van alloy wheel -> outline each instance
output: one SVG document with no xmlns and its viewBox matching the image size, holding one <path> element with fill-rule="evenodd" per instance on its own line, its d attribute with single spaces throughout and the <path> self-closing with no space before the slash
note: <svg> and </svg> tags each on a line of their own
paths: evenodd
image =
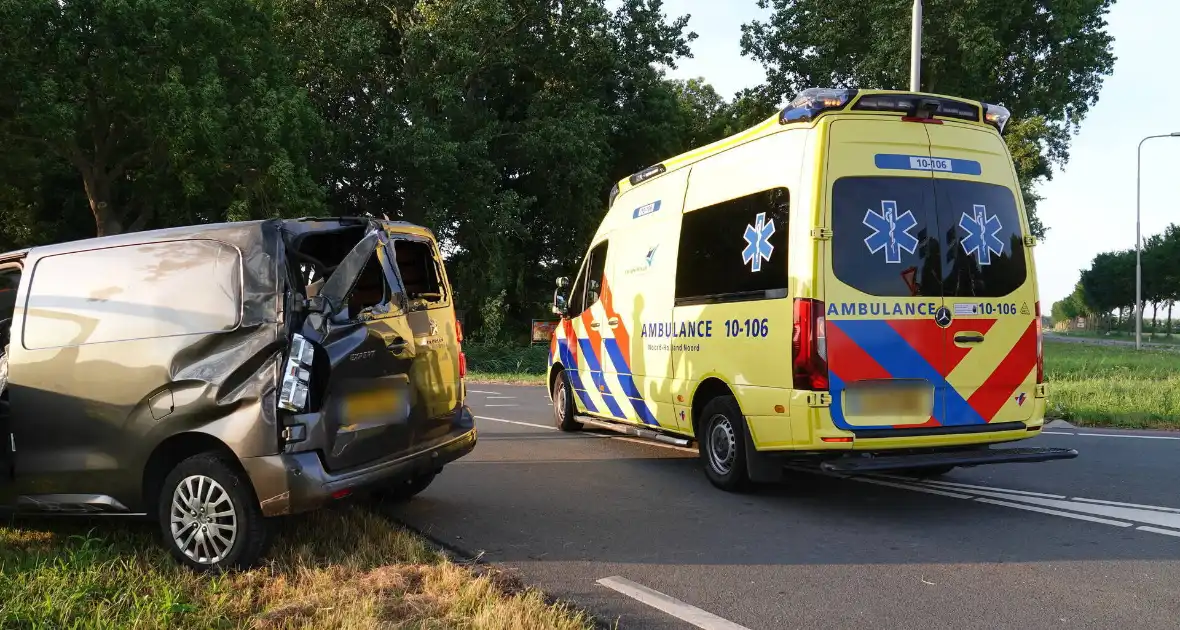
<svg viewBox="0 0 1180 630">
<path fill-rule="evenodd" d="M 570 385 L 568 376 L 563 370 L 555 378 L 551 395 L 555 424 L 561 431 L 570 432 L 580 431 L 584 425 L 577 419 L 572 397 L 569 392 Z"/>
<path fill-rule="evenodd" d="M 737 442 L 733 424 L 726 416 L 719 414 L 711 418 L 709 424 L 711 428 L 708 440 L 709 463 L 719 475 L 727 475 L 732 471 L 734 462 L 736 458 Z"/>
<path fill-rule="evenodd" d="M 216 480 L 202 475 L 193 475 L 182 480 L 173 493 L 171 513 L 171 532 L 177 548 L 196 563 L 212 565 L 224 560 L 232 550 L 238 534 L 238 521 L 237 512 L 229 494 Z"/>
</svg>

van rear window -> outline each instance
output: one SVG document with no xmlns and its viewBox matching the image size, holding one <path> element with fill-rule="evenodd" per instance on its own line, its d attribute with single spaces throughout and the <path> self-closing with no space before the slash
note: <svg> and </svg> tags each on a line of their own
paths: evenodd
<svg viewBox="0 0 1180 630">
<path fill-rule="evenodd" d="M 212 240 L 187 240 L 107 248 L 52 256 L 37 261 L 32 271 L 23 331 L 23 346 L 30 350 L 227 331 L 238 327 L 242 309 L 242 258 L 237 248 Z"/>
<path fill-rule="evenodd" d="M 1008 295 L 1025 283 L 1026 275 L 1022 225 L 1012 192 L 1003 186 L 960 180 L 937 180 L 919 177 L 851 177 L 838 179 L 833 190 L 832 224 L 833 232 L 833 271 L 840 281 L 869 295 L 889 297 L 996 297 Z"/>
</svg>

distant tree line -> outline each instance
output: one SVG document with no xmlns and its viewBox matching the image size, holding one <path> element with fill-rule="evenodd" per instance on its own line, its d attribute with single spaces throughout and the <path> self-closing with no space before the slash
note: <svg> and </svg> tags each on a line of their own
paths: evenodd
<svg viewBox="0 0 1180 630">
<path fill-rule="evenodd" d="M 447 264 L 471 333 L 486 338 L 527 335 L 529 318 L 545 316 L 554 276 L 572 274 L 604 212 L 611 184 L 660 160 L 739 131 L 767 117 L 805 86 L 907 88 L 909 0 L 840 4 L 823 0 L 746 0 L 774 9 L 770 19 L 743 27 L 742 51 L 768 69 L 768 83 L 726 98 L 703 80 L 675 81 L 664 72 L 691 53 L 687 17 L 666 17 L 658 0 L 0 0 L 0 250 L 163 226 L 278 216 L 367 215 L 409 220 L 432 227 L 446 245 Z M 1114 60 L 1104 17 L 1113 0 L 1045 5 L 1044 0 L 927 3 L 922 88 L 1006 105 L 1014 112 L 1007 136 L 1038 236 L 1033 186 L 1066 160 L 1069 137 L 1092 104 Z"/>
<path fill-rule="evenodd" d="M 1083 270 L 1072 294 L 1052 305 L 1051 314 L 1055 322 L 1067 321 L 1080 317 L 1088 317 L 1107 330 L 1120 328 L 1133 329 L 1136 292 L 1136 252 L 1133 248 L 1098 254 L 1087 269 Z M 1172 224 L 1161 234 L 1153 235 L 1145 240 L 1141 252 L 1142 277 L 1145 329 L 1151 331 L 1163 330 L 1170 337 L 1172 333 L 1173 309 L 1180 297 L 1180 226 Z M 1163 327 L 1159 326 L 1161 310 L 1166 321 Z M 1149 308 L 1151 317 L 1147 318 Z"/>
</svg>

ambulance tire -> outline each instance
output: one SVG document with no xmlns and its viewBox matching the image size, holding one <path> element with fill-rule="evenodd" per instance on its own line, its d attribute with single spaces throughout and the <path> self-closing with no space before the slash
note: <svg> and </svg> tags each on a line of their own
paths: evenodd
<svg viewBox="0 0 1180 630">
<path fill-rule="evenodd" d="M 553 389 L 551 396 L 555 423 L 558 429 L 564 432 L 577 432 L 583 428 L 583 423 L 576 421 L 576 409 L 573 402 L 572 390 L 566 373 L 563 369 L 554 380 Z"/>
<path fill-rule="evenodd" d="M 701 460 L 707 477 L 715 487 L 730 492 L 744 491 L 750 484 L 746 459 L 745 419 L 734 396 L 718 396 L 708 401 L 702 411 L 697 442 Z"/>
</svg>

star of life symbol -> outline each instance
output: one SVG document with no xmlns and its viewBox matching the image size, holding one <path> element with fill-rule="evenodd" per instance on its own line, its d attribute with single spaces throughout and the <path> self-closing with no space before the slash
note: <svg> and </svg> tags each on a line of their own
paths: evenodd
<svg viewBox="0 0 1180 630">
<path fill-rule="evenodd" d="M 871 208 L 867 211 L 862 223 L 875 231 L 864 241 L 871 254 L 875 254 L 884 248 L 886 264 L 901 264 L 901 251 L 904 250 L 910 254 L 914 254 L 920 241 L 909 232 L 918 224 L 911 211 L 898 215 L 896 201 L 881 200 L 881 213 L 874 212 Z"/>
<path fill-rule="evenodd" d="M 766 212 L 757 213 L 754 225 L 747 225 L 744 235 L 746 246 L 742 254 L 744 264 L 752 264 L 751 272 L 760 272 L 762 260 L 770 261 L 774 248 L 769 240 L 776 230 L 773 219 L 766 223 Z"/>
<path fill-rule="evenodd" d="M 961 240 L 962 247 L 968 255 L 975 254 L 980 265 L 991 265 L 991 254 L 1002 255 L 1004 251 L 1004 242 L 996 235 L 1003 227 L 999 218 L 994 215 L 989 217 L 985 206 L 976 204 L 973 208 L 973 214 L 963 213 L 959 225 L 968 235 Z"/>
</svg>

